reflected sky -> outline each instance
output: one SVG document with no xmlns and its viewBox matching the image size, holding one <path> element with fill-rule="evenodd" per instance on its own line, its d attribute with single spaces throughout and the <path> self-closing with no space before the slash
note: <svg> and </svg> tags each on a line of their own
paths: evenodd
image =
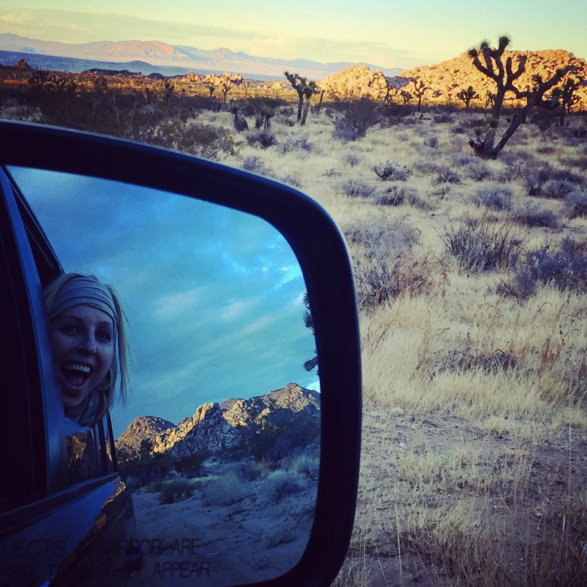
<svg viewBox="0 0 587 587">
<path fill-rule="evenodd" d="M 12 168 L 13 175 L 33 209 L 65 270 L 94 274 L 102 281 L 113 285 L 122 298 L 131 324 L 130 338 L 134 355 L 131 370 L 133 388 L 126 406 L 116 405 L 111 416 L 117 437 L 135 417 L 143 415 L 159 416 L 175 423 L 192 414 L 201 403 L 263 394 L 294 381 L 305 387 L 317 386 L 316 374 L 304 371 L 303 363 L 314 355 L 314 339 L 304 326 L 302 297 L 306 287 L 297 260 L 284 238 L 266 222 L 243 213 L 196 200 L 124 184 L 45 171 Z"/>
</svg>

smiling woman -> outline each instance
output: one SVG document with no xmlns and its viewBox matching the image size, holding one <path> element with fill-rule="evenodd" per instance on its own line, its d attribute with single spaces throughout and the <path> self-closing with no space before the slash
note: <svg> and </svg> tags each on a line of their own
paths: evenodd
<svg viewBox="0 0 587 587">
<path fill-rule="evenodd" d="M 125 399 L 129 383 L 128 364 L 128 345 L 125 326 L 126 318 L 117 294 L 111 286 L 101 284 L 95 277 L 76 274 L 65 274 L 56 279 L 44 292 L 55 373 L 60 386 L 66 415 L 82 426 L 93 425 L 107 413 L 113 404 L 115 386 L 119 384 L 121 399 Z"/>
</svg>

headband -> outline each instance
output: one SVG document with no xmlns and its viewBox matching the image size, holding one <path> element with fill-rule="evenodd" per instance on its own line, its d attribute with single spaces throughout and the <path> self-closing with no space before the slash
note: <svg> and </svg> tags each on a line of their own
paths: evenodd
<svg viewBox="0 0 587 587">
<path fill-rule="evenodd" d="M 60 289 L 54 300 L 52 311 L 48 317 L 50 322 L 63 312 L 77 305 L 86 305 L 97 309 L 108 315 L 112 319 L 114 327 L 117 327 L 117 314 L 115 304 L 112 295 L 107 287 L 96 280 L 81 276 L 67 281 Z"/>
</svg>

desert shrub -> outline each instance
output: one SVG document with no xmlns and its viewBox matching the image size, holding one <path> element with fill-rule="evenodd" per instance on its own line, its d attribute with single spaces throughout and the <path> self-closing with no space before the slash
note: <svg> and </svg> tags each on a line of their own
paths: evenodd
<svg viewBox="0 0 587 587">
<path fill-rule="evenodd" d="M 383 181 L 393 180 L 400 181 L 405 181 L 409 174 L 408 170 L 405 167 L 401 168 L 390 161 L 385 162 L 372 168 L 373 170 L 378 177 Z"/>
<path fill-rule="evenodd" d="M 496 188 L 481 188 L 471 197 L 471 201 L 478 206 L 485 206 L 486 208 L 498 211 L 509 210 L 512 204 L 512 191 L 508 188 L 494 187 Z"/>
<path fill-rule="evenodd" d="M 463 135 L 467 133 L 466 129 L 462 126 L 458 125 L 454 127 L 453 126 L 452 133 L 458 135 Z"/>
<path fill-rule="evenodd" d="M 587 191 L 575 191 L 568 194 L 565 198 L 565 204 L 567 212 L 570 218 L 583 217 L 587 217 Z"/>
<path fill-rule="evenodd" d="M 260 131 L 258 132 L 254 132 L 247 135 L 247 142 L 249 146 L 258 146 L 264 149 L 273 146 L 277 144 L 277 140 L 275 136 L 271 133 L 267 131 Z"/>
<path fill-rule="evenodd" d="M 433 272 L 426 261 L 418 260 L 409 253 L 409 249 L 418 242 L 419 236 L 415 230 L 401 221 L 394 221 L 384 225 L 377 225 L 367 221 L 342 228 L 350 247 L 355 273 L 358 303 L 361 308 L 370 309 L 386 303 L 404 292 L 416 295 L 428 291 L 432 286 L 432 278 Z"/>
<path fill-rule="evenodd" d="M 249 448 L 249 454 L 259 461 L 278 463 L 283 459 L 299 450 L 304 450 L 319 445 L 320 431 L 320 418 L 318 409 L 309 408 L 302 412 L 293 413 L 289 410 L 279 408 L 274 410 L 264 418 L 258 430 L 250 427 L 246 434 L 246 442 Z"/>
<path fill-rule="evenodd" d="M 448 250 L 465 270 L 475 272 L 506 268 L 514 265 L 517 259 L 519 251 L 519 242 L 511 236 L 511 227 L 507 225 L 489 225 L 482 221 L 465 224 L 456 229 L 452 225 L 440 232 L 440 236 Z"/>
<path fill-rule="evenodd" d="M 372 185 L 362 180 L 355 180 L 351 179 L 343 183 L 341 187 L 342 193 L 347 196 L 353 198 L 368 198 L 374 193 L 375 189 Z"/>
<path fill-rule="evenodd" d="M 295 525 L 295 523 L 292 519 L 292 525 L 283 525 L 279 527 L 267 528 L 263 533 L 263 543 L 266 548 L 273 548 L 281 544 L 288 544 L 300 538 L 300 534 Z"/>
<path fill-rule="evenodd" d="M 174 466 L 176 471 L 188 477 L 192 477 L 197 475 L 200 472 L 202 465 L 209 455 L 203 452 L 195 453 L 183 457 L 175 461 Z"/>
<path fill-rule="evenodd" d="M 345 141 L 354 141 L 364 137 L 369 129 L 379 121 L 379 115 L 376 103 L 368 99 L 364 98 L 357 101 L 349 102 L 339 105 L 339 113 L 333 117 L 334 131 L 334 137 Z"/>
<path fill-rule="evenodd" d="M 453 160 L 453 164 L 459 166 L 468 166 L 476 162 L 478 160 L 468 155 L 463 154 L 459 154 L 455 156 Z"/>
<path fill-rule="evenodd" d="M 434 286 L 433 269 L 427 260 L 419 260 L 408 252 L 401 253 L 395 257 L 379 255 L 372 255 L 364 251 L 350 251 L 354 262 L 357 297 L 359 307 L 366 310 L 372 309 L 391 301 L 401 294 L 418 295 L 429 293 Z"/>
<path fill-rule="evenodd" d="M 253 482 L 258 480 L 262 477 L 265 477 L 270 469 L 265 462 L 254 460 L 249 460 L 240 464 L 236 470 L 237 477 L 243 481 L 248 482 Z"/>
<path fill-rule="evenodd" d="M 417 190 L 407 190 L 406 193 L 405 202 L 410 206 L 417 209 L 424 210 L 431 210 L 432 208 L 428 201 L 419 196 Z"/>
<path fill-rule="evenodd" d="M 279 113 L 286 116 L 289 108 L 289 115 L 293 115 L 293 108 L 287 106 L 287 102 L 285 100 L 277 98 L 266 97 L 250 97 L 245 100 L 239 102 L 240 109 L 246 116 L 254 116 L 261 110 L 266 108 L 275 109 L 275 110 L 279 109 Z"/>
<path fill-rule="evenodd" d="M 266 175 L 268 171 L 263 161 L 260 157 L 256 156 L 246 156 L 243 161 L 242 166 L 244 170 L 255 173 L 262 174 Z"/>
<path fill-rule="evenodd" d="M 381 193 L 375 199 L 376 204 L 384 206 L 398 206 L 404 204 L 407 198 L 410 197 L 417 196 L 416 189 L 397 185 L 393 185 L 388 187 Z"/>
<path fill-rule="evenodd" d="M 443 112 L 439 114 L 435 114 L 433 117 L 434 122 L 442 124 L 450 123 L 454 120 L 451 114 L 446 112 Z"/>
<path fill-rule="evenodd" d="M 583 139 L 587 138 L 587 124 L 584 120 L 583 124 L 579 126 L 573 127 L 569 130 L 573 138 L 579 139 Z"/>
<path fill-rule="evenodd" d="M 284 183 L 297 188 L 301 188 L 303 185 L 302 181 L 299 176 L 290 174 L 278 179 Z"/>
<path fill-rule="evenodd" d="M 541 196 L 544 186 L 549 179 L 550 175 L 550 170 L 547 168 L 538 169 L 530 168 L 523 173 L 523 179 L 528 196 Z"/>
<path fill-rule="evenodd" d="M 466 175 L 471 179 L 475 181 L 480 182 L 487 179 L 491 177 L 492 173 L 490 169 L 485 161 L 476 160 L 469 165 L 468 164 L 466 171 Z"/>
<path fill-rule="evenodd" d="M 577 189 L 577 185 L 575 183 L 565 180 L 552 179 L 546 182 L 543 187 L 541 194 L 543 197 L 555 199 L 564 199 L 568 195 Z"/>
<path fill-rule="evenodd" d="M 281 469 L 272 472 L 264 481 L 262 485 L 259 489 L 259 493 L 263 496 L 265 503 L 276 504 L 280 502 L 286 497 L 300 493 L 308 485 L 299 476 L 292 472 Z"/>
<path fill-rule="evenodd" d="M 448 352 L 442 351 L 433 358 L 430 371 L 432 376 L 448 371 L 461 372 L 479 369 L 487 373 L 497 373 L 503 371 L 513 370 L 518 368 L 518 363 L 515 357 L 511 354 L 500 350 L 480 352 L 478 349 L 471 349 L 466 352 L 456 349 Z"/>
<path fill-rule="evenodd" d="M 436 164 L 430 161 L 426 160 L 421 160 L 423 161 L 418 161 L 414 164 L 414 168 L 419 172 L 425 175 L 429 175 L 435 173 L 440 173 L 440 167 Z"/>
<path fill-rule="evenodd" d="M 245 483 L 233 470 L 216 478 L 209 480 L 202 484 L 201 493 L 203 506 L 225 506 L 233 504 L 243 500 L 253 493 L 250 483 Z"/>
<path fill-rule="evenodd" d="M 318 481 L 320 467 L 319 454 L 316 453 L 312 454 L 305 452 L 303 454 L 293 457 L 287 462 L 282 464 L 282 470 L 289 470 L 306 479 L 312 482 Z"/>
<path fill-rule="evenodd" d="M 424 141 L 424 145 L 430 148 L 438 148 L 439 144 L 438 138 L 434 136 L 429 138 Z"/>
<path fill-rule="evenodd" d="M 161 478 L 155 480 L 148 484 L 146 488 L 148 492 L 156 493 L 160 492 L 165 482 L 165 480 Z"/>
<path fill-rule="evenodd" d="M 186 124 L 177 119 L 168 119 L 147 130 L 141 138 L 145 142 L 214 160 L 221 160 L 227 156 L 236 154 L 236 147 L 233 133 L 225 128 L 196 123 Z"/>
<path fill-rule="evenodd" d="M 587 171 L 587 156 L 581 157 L 575 157 L 561 158 L 560 162 L 571 167 L 577 167 L 583 171 Z"/>
<path fill-rule="evenodd" d="M 344 161 L 345 166 L 347 165 L 351 167 L 354 167 L 358 165 L 361 161 L 361 160 L 356 154 L 352 153 L 349 153 L 344 156 L 343 162 Z"/>
<path fill-rule="evenodd" d="M 513 280 L 501 283 L 498 287 L 499 293 L 522 299 L 526 299 L 534 294 L 539 285 L 550 285 L 562 292 L 572 291 L 584 293 L 587 291 L 587 254 L 585 246 L 581 246 L 571 239 L 565 238 L 562 242 L 559 250 L 553 250 L 551 246 L 547 245 L 537 250 L 529 251 L 516 270 Z"/>
<path fill-rule="evenodd" d="M 183 500 L 193 496 L 194 489 L 190 481 L 186 479 L 173 479 L 175 480 L 165 481 L 160 490 L 160 498 L 161 503 L 168 504 Z"/>
<path fill-rule="evenodd" d="M 314 145 L 310 143 L 308 134 L 304 134 L 299 137 L 291 138 L 286 140 L 281 143 L 279 148 L 282 153 L 286 153 L 291 152 L 298 150 L 303 150 L 307 152 L 312 152 Z"/>
<path fill-rule="evenodd" d="M 123 479 L 127 480 L 130 476 L 139 481 L 141 486 L 163 477 L 173 468 L 173 463 L 169 457 L 160 453 L 157 453 L 132 459 L 117 459 L 119 472 Z"/>
<path fill-rule="evenodd" d="M 449 166 L 442 166 L 437 169 L 437 175 L 433 182 L 434 185 L 443 184 L 445 183 L 460 184 L 461 182 L 460 176 Z"/>
<path fill-rule="evenodd" d="M 552 145 L 542 145 L 538 147 L 537 146 L 536 152 L 540 153 L 541 154 L 552 154 L 556 152 L 556 146 Z"/>
<path fill-rule="evenodd" d="M 513 213 L 513 221 L 524 226 L 531 227 L 558 228 L 558 217 L 553 211 L 541 207 L 531 202 L 528 202 L 520 207 Z"/>
<path fill-rule="evenodd" d="M 194 95 L 195 96 L 184 97 L 183 101 L 184 101 L 186 107 L 190 108 L 196 111 L 217 111 L 219 106 L 219 100 L 215 97 L 204 96 L 200 96 Z"/>
<path fill-rule="evenodd" d="M 559 168 L 551 171 L 550 178 L 554 180 L 565 181 L 579 186 L 584 185 L 585 181 L 583 177 L 569 170 L 563 168 Z"/>
</svg>

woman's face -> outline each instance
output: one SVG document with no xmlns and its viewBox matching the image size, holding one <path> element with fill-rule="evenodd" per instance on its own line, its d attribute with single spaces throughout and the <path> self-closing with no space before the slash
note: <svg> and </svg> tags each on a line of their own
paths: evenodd
<svg viewBox="0 0 587 587">
<path fill-rule="evenodd" d="M 78 305 L 64 311 L 50 323 L 50 328 L 53 356 L 57 378 L 61 388 L 65 408 L 75 408 L 100 384 L 113 364 L 115 340 L 113 321 L 106 313 L 87 305 Z"/>
</svg>

